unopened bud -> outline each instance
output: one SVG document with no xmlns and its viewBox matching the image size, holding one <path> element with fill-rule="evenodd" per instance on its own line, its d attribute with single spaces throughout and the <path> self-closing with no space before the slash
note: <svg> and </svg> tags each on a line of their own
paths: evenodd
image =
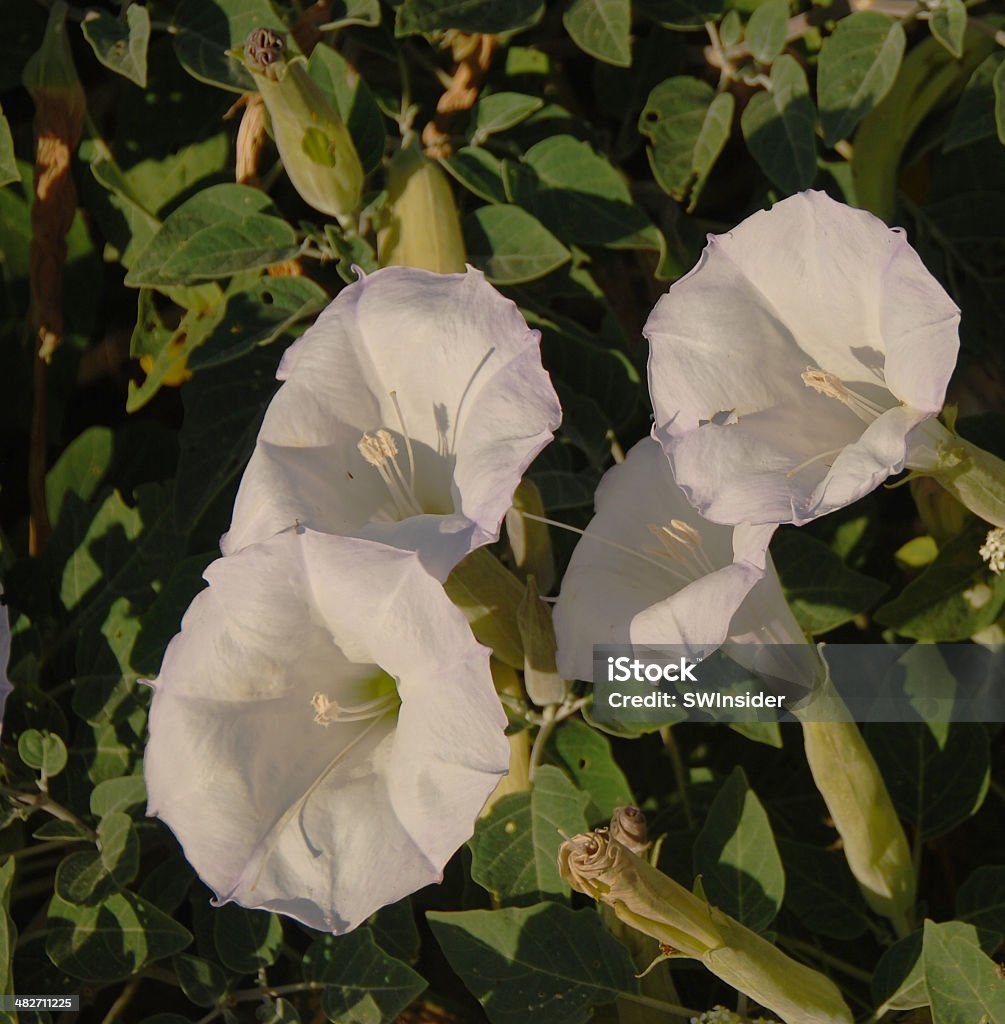
<svg viewBox="0 0 1005 1024">
<path fill-rule="evenodd" d="M 274 139 L 284 166 L 293 185 L 305 202 L 321 212 L 337 218 L 351 216 L 359 207 L 364 176 L 362 166 L 348 130 L 340 115 L 308 73 L 305 58 L 299 55 L 288 59 L 282 37 L 271 29 L 257 28 L 249 36 L 244 49 L 244 62 L 254 79 L 270 117 Z"/>
<path fill-rule="evenodd" d="M 611 838 L 623 845 L 633 853 L 640 857 L 644 856 L 650 844 L 648 833 L 648 825 L 645 815 L 638 807 L 630 806 L 616 808 L 612 816 L 609 830 Z"/>
</svg>

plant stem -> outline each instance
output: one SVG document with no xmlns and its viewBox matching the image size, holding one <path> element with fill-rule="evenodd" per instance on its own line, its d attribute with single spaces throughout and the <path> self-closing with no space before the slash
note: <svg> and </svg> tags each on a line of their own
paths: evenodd
<svg viewBox="0 0 1005 1024">
<path fill-rule="evenodd" d="M 872 979 L 872 974 L 822 950 L 818 947 L 802 940 L 787 936 L 779 936 L 779 943 L 796 951 L 810 956 L 844 974 L 857 980 L 870 983 Z"/>
</svg>

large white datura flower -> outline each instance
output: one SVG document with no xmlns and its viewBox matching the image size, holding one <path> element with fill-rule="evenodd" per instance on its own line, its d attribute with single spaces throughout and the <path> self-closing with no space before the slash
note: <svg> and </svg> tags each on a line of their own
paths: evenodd
<svg viewBox="0 0 1005 1024">
<path fill-rule="evenodd" d="M 154 688 L 145 769 L 150 814 L 163 820 L 177 836 L 190 863 L 219 901 L 284 913 L 316 929 L 341 934 L 355 927 L 375 910 L 441 878 L 445 862 L 472 833 L 475 819 L 509 764 L 506 718 L 492 684 L 488 650 L 474 640 L 465 620 L 413 553 L 363 539 L 324 535 L 301 528 L 281 534 L 213 563 L 204 574 L 210 585 L 195 598 L 168 650 Z"/>
<path fill-rule="evenodd" d="M 561 420 L 561 407 L 540 356 L 540 334 L 529 328 L 515 305 L 491 287 L 477 269 L 448 276 L 408 267 L 390 267 L 376 271 L 344 289 L 283 357 L 277 376 L 284 382 L 270 405 L 238 494 L 231 527 L 221 543 L 225 555 L 298 524 L 331 534 L 362 536 L 418 551 L 425 567 L 441 581 L 469 551 L 498 539 L 501 522 L 525 469 L 552 437 Z"/>
<path fill-rule="evenodd" d="M 643 331 L 650 342 L 649 383 L 655 414 L 654 433 L 670 458 L 676 480 L 706 518 L 723 523 L 805 523 L 853 502 L 911 463 L 912 431 L 942 409 L 946 388 L 957 359 L 959 310 L 924 265 L 900 229 L 891 229 L 871 214 L 845 206 L 821 192 L 805 192 L 750 217 L 729 233 L 710 237 L 698 264 L 657 303 Z"/>
<path fill-rule="evenodd" d="M 703 521 L 674 481 L 667 459 L 657 441 L 647 437 L 629 451 L 624 462 L 609 469 L 595 495 L 596 513 L 572 555 L 554 611 L 559 671 L 565 678 L 593 679 L 593 645 L 682 646 L 694 657 L 704 657 L 728 642 L 730 649 L 769 644 L 805 646 L 805 640 L 788 607 L 767 550 L 775 526 L 723 526 Z M 814 659 L 806 661 L 812 673 Z"/>
</svg>

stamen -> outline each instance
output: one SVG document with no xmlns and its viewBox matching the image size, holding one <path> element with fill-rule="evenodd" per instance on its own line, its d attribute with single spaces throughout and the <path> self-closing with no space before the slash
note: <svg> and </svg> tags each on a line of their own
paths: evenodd
<svg viewBox="0 0 1005 1024">
<path fill-rule="evenodd" d="M 409 487 L 414 486 L 415 478 L 415 465 L 413 449 L 408 431 L 405 424 L 398 400 L 396 391 L 392 390 L 389 394 L 395 409 L 401 431 L 402 436 L 405 442 L 409 465 Z"/>
<path fill-rule="evenodd" d="M 648 530 L 661 541 L 662 549 L 644 549 L 649 552 L 677 563 L 687 574 L 687 579 L 692 580 L 716 570 L 703 548 L 700 532 L 681 519 L 673 519 L 665 526 L 648 525 Z"/>
<path fill-rule="evenodd" d="M 342 706 L 319 691 L 311 698 L 311 705 L 315 712 L 314 722 L 326 728 L 336 722 L 359 722 L 381 717 L 398 706 L 400 699 L 396 690 L 373 699 L 356 705 Z"/>
<path fill-rule="evenodd" d="M 356 446 L 364 459 L 378 471 L 403 519 L 421 513 L 422 509 L 410 482 L 405 479 L 397 463 L 398 448 L 393 436 L 388 430 L 381 429 L 374 433 L 365 432 Z"/>
<path fill-rule="evenodd" d="M 813 367 L 809 367 L 800 375 L 804 385 L 827 397 L 836 399 L 842 403 L 864 422 L 871 423 L 886 410 L 878 404 L 849 389 L 840 378 L 833 374 Z"/>
<path fill-rule="evenodd" d="M 843 451 L 843 447 L 839 447 L 831 450 L 827 450 L 811 457 L 787 472 L 785 476 L 791 477 L 816 462 L 838 454 Z"/>
</svg>

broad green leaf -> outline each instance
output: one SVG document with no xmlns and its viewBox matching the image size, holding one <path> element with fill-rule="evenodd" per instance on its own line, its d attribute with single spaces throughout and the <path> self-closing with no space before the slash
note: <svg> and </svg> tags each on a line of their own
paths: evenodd
<svg viewBox="0 0 1005 1024">
<path fill-rule="evenodd" d="M 181 0 L 173 16 L 175 52 L 181 65 L 196 79 L 236 92 L 255 91 L 251 74 L 244 67 L 243 62 L 227 55 L 227 50 L 242 49 L 252 30 L 259 27 L 272 28 L 285 35 L 287 28 L 268 0 L 213 0 L 212 4 L 201 0 Z M 288 45 L 293 43 L 292 37 L 287 37 Z"/>
<path fill-rule="evenodd" d="M 478 207 L 465 218 L 462 225 L 466 250 L 473 265 L 484 271 L 489 280 L 496 284 L 513 284 L 537 279 L 549 273 L 568 261 L 572 255 L 534 216 L 518 206 L 506 204 Z"/>
<path fill-rule="evenodd" d="M 329 1021 L 335 1024 L 392 1024 L 398 1016 L 426 987 L 426 981 L 407 965 L 390 956 L 377 946 L 370 928 L 363 927 L 341 937 L 325 936 L 318 938 L 308 950 L 303 959 L 304 980 L 323 983 L 322 1008 Z"/>
<path fill-rule="evenodd" d="M 61 899 L 78 906 L 93 906 L 129 885 L 136 877 L 139 867 L 139 841 L 132 819 L 122 812 L 112 812 L 102 819 L 98 828 L 98 849 L 71 853 L 61 862 L 56 872 L 54 892 Z"/>
<path fill-rule="evenodd" d="M 182 399 L 185 412 L 180 438 L 182 451 L 175 483 L 173 509 L 181 530 L 191 530 L 205 511 L 227 485 L 243 468 L 253 448 L 264 412 L 278 385 L 274 377 L 280 354 L 269 349 L 251 353 L 233 363 L 203 371 L 183 389 Z"/>
<path fill-rule="evenodd" d="M 278 998 L 274 1002 L 268 1001 L 260 1005 L 256 1012 L 256 1021 L 260 1024 L 301 1024 L 301 1018 L 294 1004 L 283 998 Z"/>
<path fill-rule="evenodd" d="M 365 173 L 371 173 L 380 165 L 387 139 L 380 109 L 368 85 L 355 69 L 335 49 L 321 41 L 311 53 L 308 64 L 309 74 L 331 101 L 348 128 Z"/>
<path fill-rule="evenodd" d="M 173 914 L 185 900 L 192 885 L 196 878 L 195 873 L 183 856 L 176 854 L 169 856 L 146 874 L 139 888 L 139 895 L 166 913 Z"/>
<path fill-rule="evenodd" d="M 840 940 L 857 939 L 871 925 L 871 919 L 844 856 L 839 852 L 785 839 L 778 839 L 778 845 L 785 871 L 785 886 L 784 905 L 794 913 L 806 927 L 815 933 Z"/>
<path fill-rule="evenodd" d="M 967 10 L 963 0 L 939 0 L 930 12 L 929 27 L 932 34 L 956 59 L 962 58 L 967 25 Z"/>
<path fill-rule="evenodd" d="M 320 26 L 322 31 L 327 31 L 353 24 L 374 27 L 380 24 L 381 18 L 379 0 L 333 0 L 330 6 L 328 17 L 330 19 Z"/>
<path fill-rule="evenodd" d="M 690 190 L 689 212 L 693 211 L 708 178 L 732 133 L 735 103 L 732 93 L 725 92 L 716 94 L 709 105 L 693 149 L 692 162 L 696 176 Z"/>
<path fill-rule="evenodd" d="M 184 954 L 173 957 L 172 967 L 183 992 L 197 1006 L 210 1007 L 219 1003 L 227 989 L 227 978 L 219 966 L 205 959 Z"/>
<path fill-rule="evenodd" d="M 126 10 L 126 23 L 107 12 L 90 9 L 85 16 L 82 25 L 83 33 L 99 61 L 113 71 L 127 78 L 143 89 L 147 84 L 147 52 L 150 35 L 150 16 L 146 7 L 138 3 L 131 3 Z"/>
<path fill-rule="evenodd" d="M 697 837 L 693 849 L 694 872 L 700 875 L 707 899 L 753 930 L 764 931 L 780 909 L 785 890 L 785 873 L 766 812 L 748 783 L 743 768 L 736 767 L 720 790 L 709 809 L 704 825 Z"/>
<path fill-rule="evenodd" d="M 126 278 L 126 285 L 157 287 L 188 284 L 201 280 L 227 277 L 239 272 L 263 267 L 292 258 L 298 251 L 295 232 L 287 222 L 276 215 L 271 201 L 262 191 L 244 185 L 220 184 L 204 189 L 169 215 L 157 233 L 138 255 Z"/>
<path fill-rule="evenodd" d="M 295 325 L 305 320 L 315 318 L 328 303 L 329 297 L 322 287 L 307 277 L 261 277 L 248 288 L 228 294 L 225 312 L 206 339 L 188 358 L 188 366 L 193 371 L 230 362 L 257 348 L 269 345 Z"/>
<path fill-rule="evenodd" d="M 799 62 L 792 56 L 783 53 L 773 64 L 770 77 L 770 89 L 756 93 L 745 108 L 741 120 L 743 134 L 751 153 L 772 183 L 786 193 L 792 194 L 807 189 L 816 177 L 817 161 L 815 134 L 816 115 L 805 74 Z"/>
<path fill-rule="evenodd" d="M 618 993 L 637 993 L 636 970 L 625 947 L 605 929 L 598 914 L 589 909 L 575 911 L 548 901 L 528 908 L 506 908 L 495 911 L 429 912 L 427 916 L 435 936 L 452 967 L 483 1006 L 492 1024 L 586 1024 L 593 1006 L 614 1001 Z"/>
<path fill-rule="evenodd" d="M 580 49 L 594 58 L 616 66 L 627 67 L 631 65 L 630 33 L 631 29 L 631 0 L 573 0 L 563 13 L 563 24 L 571 37 Z"/>
<path fill-rule="evenodd" d="M 905 33 L 900 23 L 878 12 L 864 11 L 855 13 L 839 21 L 833 34 L 825 40 L 819 57 L 817 90 L 820 113 L 826 144 L 831 145 L 849 136 L 860 120 L 882 100 L 896 79 L 906 44 Z"/>
<path fill-rule="evenodd" d="M 998 138 L 1005 146 L 1005 70 L 1005 64 L 1001 64 L 995 72 L 992 83 L 994 96 L 995 121 Z"/>
<path fill-rule="evenodd" d="M 57 776 L 67 765 L 67 748 L 60 736 L 47 732 L 41 732 L 35 729 L 27 729 L 18 737 L 18 754 L 22 761 L 31 768 L 41 771 L 48 777 Z"/>
<path fill-rule="evenodd" d="M 277 915 L 263 910 L 249 910 L 232 903 L 218 908 L 213 915 L 213 939 L 221 962 L 229 969 L 240 975 L 252 974 L 275 963 L 281 949 L 283 938 L 282 922 Z"/>
<path fill-rule="evenodd" d="M 653 226 L 646 214 L 634 203 L 626 183 L 606 158 L 594 151 L 590 145 L 570 135 L 554 135 L 529 148 L 520 165 L 504 163 L 504 179 L 514 202 L 528 210 L 562 241 L 584 244 L 627 246 L 640 239 L 638 248 L 657 248 L 659 243 L 639 238 Z"/>
<path fill-rule="evenodd" d="M 16 862 L 14 856 L 7 856 L 0 866 L 0 992 L 9 993 L 14 992 L 12 967 L 14 949 L 17 937 L 17 929 L 10 915 L 10 901 L 16 866 Z"/>
<path fill-rule="evenodd" d="M 877 965 L 872 981 L 872 993 L 874 1001 L 880 1008 L 877 1012 L 877 1016 L 888 1010 L 908 1010 L 927 1005 L 928 1001 L 922 956 L 923 933 L 919 930 L 902 939 L 886 950 Z"/>
<path fill-rule="evenodd" d="M 128 891 L 114 894 L 94 907 L 78 907 L 54 896 L 49 906 L 46 950 L 56 967 L 84 982 L 109 983 L 126 979 L 151 962 L 173 955 L 191 944 L 192 936 L 186 929 L 151 904 Z"/>
<path fill-rule="evenodd" d="M 578 788 L 588 794 L 590 802 L 586 809 L 587 824 L 599 824 L 610 818 L 616 807 L 630 805 L 634 802 L 630 785 L 613 756 L 609 740 L 577 719 L 570 719 L 559 726 L 553 734 L 548 755 L 571 776 Z"/>
<path fill-rule="evenodd" d="M 773 540 L 771 550 L 786 596 L 801 627 L 812 634 L 822 634 L 847 622 L 874 605 L 887 589 L 885 583 L 851 569 L 823 543 L 801 531 L 792 529 L 779 531 Z"/>
<path fill-rule="evenodd" d="M 998 50 L 981 62 L 971 75 L 956 106 L 946 136 L 944 151 L 948 152 L 996 135 L 996 103 L 994 81 L 996 73 L 1005 62 L 1005 51 Z"/>
<path fill-rule="evenodd" d="M 367 924 L 373 931 L 375 941 L 386 953 L 413 965 L 419 959 L 421 939 L 416 923 L 410 898 L 406 897 L 394 903 L 382 907 L 368 919 Z"/>
<path fill-rule="evenodd" d="M 989 783 L 989 748 L 987 734 L 983 726 L 977 723 L 903 723 L 870 723 L 865 728 L 865 735 L 899 814 L 920 830 L 923 839 L 932 839 L 949 832 L 976 812 L 983 802 Z"/>
<path fill-rule="evenodd" d="M 9 124 L 0 105 L 0 187 L 10 183 L 20 181 L 20 176 L 17 166 L 12 135 Z"/>
<path fill-rule="evenodd" d="M 117 887 L 124 887 L 132 882 L 138 873 L 140 848 L 139 841 L 133 821 L 128 815 L 121 811 L 112 811 L 102 818 L 98 827 L 98 844 L 101 863 Z"/>
<path fill-rule="evenodd" d="M 709 84 L 689 76 L 675 76 L 662 82 L 652 90 L 639 119 L 639 131 L 649 139 L 648 157 L 655 179 L 663 190 L 680 202 L 687 197 L 696 179 L 700 181 L 707 176 L 728 136 L 727 120 L 731 120 L 732 106 L 720 99 Z M 717 141 L 719 146 L 710 145 L 711 140 Z"/>
<path fill-rule="evenodd" d="M 489 203 L 507 203 L 507 198 L 503 182 L 501 164 L 499 158 L 483 149 L 474 147 L 462 147 L 449 157 L 439 162 L 462 186 Z"/>
<path fill-rule="evenodd" d="M 584 832 L 588 825 L 585 812 L 589 799 L 586 793 L 578 791 L 559 768 L 541 765 L 536 772 L 531 792 L 511 794 L 499 800 L 487 817 L 478 820 L 473 838 L 468 842 L 472 853 L 471 878 L 504 902 L 525 904 L 542 898 L 567 896 L 569 888 L 559 875 L 557 857 L 563 834 L 570 836 Z"/>
<path fill-rule="evenodd" d="M 499 92 L 482 97 L 476 105 L 473 114 L 473 132 L 471 140 L 473 146 L 480 146 L 492 135 L 508 130 L 523 121 L 532 114 L 543 107 L 544 102 L 542 98 L 513 92 Z"/>
<path fill-rule="evenodd" d="M 395 33 L 398 37 L 421 33 L 428 34 L 448 29 L 456 29 L 467 32 L 496 34 L 526 28 L 540 20 L 544 11 L 543 0 L 510 0 L 506 3 L 500 3 L 496 0 L 405 0 L 396 10 Z"/>
<path fill-rule="evenodd" d="M 671 29 L 700 31 L 706 23 L 718 21 L 726 12 L 727 0 L 635 0 L 632 8 Z"/>
<path fill-rule="evenodd" d="M 983 542 L 985 530 L 981 524 L 973 523 L 941 549 L 935 561 L 907 585 L 896 598 L 878 608 L 875 614 L 876 621 L 895 630 L 900 635 L 919 640 L 962 641 L 995 622 L 1005 606 L 1005 575 L 993 576 L 976 553 Z"/>
<path fill-rule="evenodd" d="M 924 926 L 923 957 L 925 980 L 934 1024 L 1005 1024 L 1005 982 L 998 966 L 981 948 L 976 927 L 956 921 L 938 924 L 926 919 Z"/>
<path fill-rule="evenodd" d="M 789 8 L 788 0 L 768 0 L 756 7 L 747 25 L 745 34 L 747 43 L 753 57 L 762 64 L 769 65 L 781 54 L 785 46 Z"/>
<path fill-rule="evenodd" d="M 1005 865 L 984 865 L 976 869 L 959 888 L 956 895 L 956 916 L 962 920 L 983 929 L 996 932 L 1005 939 Z"/>
<path fill-rule="evenodd" d="M 69 444 L 46 475 L 45 485 L 47 509 L 52 524 L 58 523 L 64 499 L 69 492 L 86 501 L 93 497 L 109 469 L 114 451 L 114 435 L 112 430 L 103 426 L 94 426 L 86 429 Z"/>
<path fill-rule="evenodd" d="M 121 812 L 145 803 L 147 798 L 145 783 L 142 775 L 131 775 L 104 781 L 95 787 L 91 794 L 90 801 L 90 812 L 101 819 L 114 812 Z"/>
</svg>

